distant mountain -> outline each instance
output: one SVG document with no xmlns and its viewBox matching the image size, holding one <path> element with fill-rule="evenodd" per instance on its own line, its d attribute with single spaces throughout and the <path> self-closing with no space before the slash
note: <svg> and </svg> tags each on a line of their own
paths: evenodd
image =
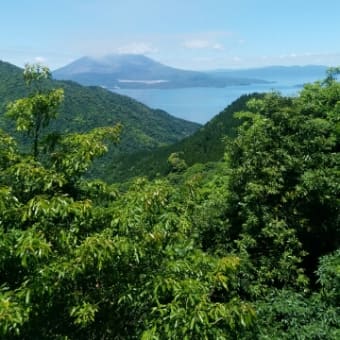
<svg viewBox="0 0 340 340">
<path fill-rule="evenodd" d="M 54 79 L 64 80 L 72 80 L 84 85 L 93 85 L 102 86 L 110 89 L 117 88 L 172 88 L 195 87 L 224 87 L 230 85 L 241 85 L 265 82 L 262 80 L 246 77 L 236 77 L 228 75 L 224 76 L 211 74 L 203 72 L 182 70 L 167 66 L 142 55 L 118 54 L 99 58 L 83 57 L 53 72 Z"/>
<path fill-rule="evenodd" d="M 240 77 L 259 78 L 268 81 L 274 81 L 272 82 L 287 80 L 292 80 L 301 79 L 302 81 L 309 82 L 325 78 L 327 66 L 317 65 L 307 65 L 305 66 L 271 66 L 259 68 L 239 69 L 221 70 L 217 70 L 208 72 L 211 76 L 217 77 L 224 78 L 228 76 L 233 77 Z"/>
<path fill-rule="evenodd" d="M 50 86 L 63 88 L 65 93 L 65 99 L 60 109 L 58 119 L 52 123 L 52 128 L 64 132 L 83 132 L 99 126 L 111 126 L 119 121 L 124 125 L 120 144 L 112 150 L 111 154 L 106 158 L 109 159 L 114 154 L 124 153 L 150 149 L 175 142 L 195 132 L 201 125 L 173 117 L 162 110 L 154 110 L 128 97 L 119 95 L 98 87 L 85 87 L 71 81 L 58 81 L 52 80 Z M 8 63 L 0 61 L 0 128 L 13 132 L 13 123 L 3 116 L 8 102 L 19 98 L 27 94 L 22 74 L 22 69 Z"/>
<path fill-rule="evenodd" d="M 190 136 L 176 143 L 149 151 L 143 151 L 130 154 L 121 154 L 114 158 L 107 166 L 104 177 L 110 181 L 125 181 L 137 176 L 146 176 L 152 178 L 161 175 L 166 175 L 169 170 L 169 166 L 167 160 L 170 154 L 176 152 L 180 152 L 182 157 L 189 166 L 198 163 L 204 163 L 221 160 L 225 152 L 225 144 L 224 140 L 225 136 L 232 137 L 236 134 L 236 127 L 240 125 L 241 121 L 233 117 L 234 113 L 246 109 L 246 104 L 249 99 L 263 96 L 263 94 L 253 94 L 241 96 L 206 124 Z"/>
</svg>

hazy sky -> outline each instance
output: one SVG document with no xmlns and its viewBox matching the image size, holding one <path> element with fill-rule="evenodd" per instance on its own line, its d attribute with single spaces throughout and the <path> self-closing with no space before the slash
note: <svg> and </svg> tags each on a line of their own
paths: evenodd
<svg viewBox="0 0 340 340">
<path fill-rule="evenodd" d="M 96 56 L 115 53 L 141 53 L 168 65 L 190 69 L 240 68 L 267 65 L 292 65 L 311 64 L 340 65 L 340 0 L 147 0 L 1 0 L 0 5 L 0 59 L 22 66 L 27 62 L 41 61 L 53 69 L 85 55 Z"/>
</svg>

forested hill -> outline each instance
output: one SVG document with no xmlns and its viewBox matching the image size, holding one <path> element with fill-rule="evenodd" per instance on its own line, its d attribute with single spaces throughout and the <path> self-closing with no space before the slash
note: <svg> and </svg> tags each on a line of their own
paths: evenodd
<svg viewBox="0 0 340 340">
<path fill-rule="evenodd" d="M 108 166 L 104 177 L 111 181 L 117 181 L 126 180 L 136 176 L 147 176 L 152 178 L 158 175 L 165 175 L 169 170 L 168 158 L 171 153 L 178 153 L 179 157 L 185 161 L 188 166 L 198 163 L 204 163 L 221 160 L 225 151 L 225 146 L 224 139 L 226 136 L 233 137 L 236 131 L 236 127 L 240 125 L 241 121 L 233 117 L 234 113 L 245 109 L 247 101 L 252 98 L 260 98 L 263 94 L 253 94 L 251 95 L 243 95 L 227 107 L 210 121 L 192 135 L 174 144 L 147 151 L 143 151 L 130 154 L 123 154 L 118 156 Z"/>
<path fill-rule="evenodd" d="M 122 123 L 123 129 L 120 143 L 115 150 L 126 152 L 149 149 L 159 146 L 173 143 L 193 133 L 199 128 L 199 124 L 176 118 L 161 110 L 154 110 L 128 97 L 119 95 L 98 87 L 85 87 L 69 81 L 60 81 L 52 80 L 50 86 L 64 88 L 65 99 L 59 111 L 59 115 L 56 121 L 52 124 L 51 129 L 57 129 L 63 133 L 87 131 L 95 127 L 104 126 L 111 126 L 118 122 Z M 22 69 L 8 63 L 0 61 L 0 128 L 10 129 L 9 121 L 3 115 L 8 102 L 22 97 L 26 94 L 26 90 L 22 74 Z"/>
<path fill-rule="evenodd" d="M 149 181 L 145 178 L 111 185 L 98 179 L 89 179 L 85 175 L 93 160 L 105 153 L 107 138 L 117 141 L 121 126 L 97 128 L 87 133 L 61 134 L 49 144 L 39 132 L 40 122 L 54 119 L 55 110 L 63 99 L 61 89 L 35 91 L 49 76 L 48 70 L 37 65 L 25 68 L 25 80 L 32 80 L 30 96 L 17 100 L 8 107 L 6 116 L 13 119 L 22 134 L 30 133 L 34 136 L 31 152 L 21 153 L 13 136 L 0 129 L 0 340 L 60 339 L 130 339 L 153 340 L 169 339 L 310 340 L 340 340 L 340 84 L 336 79 L 340 68 L 329 69 L 325 81 L 305 85 L 296 97 L 287 97 L 274 92 L 244 103 L 246 96 L 236 102 L 169 156 L 171 171 L 168 176 Z M 236 134 L 225 143 L 225 162 L 187 167 L 182 157 L 204 159 L 222 154 L 217 147 L 223 134 L 231 135 L 230 125 L 237 125 L 230 115 L 240 109 L 234 117 L 242 120 Z"/>
</svg>

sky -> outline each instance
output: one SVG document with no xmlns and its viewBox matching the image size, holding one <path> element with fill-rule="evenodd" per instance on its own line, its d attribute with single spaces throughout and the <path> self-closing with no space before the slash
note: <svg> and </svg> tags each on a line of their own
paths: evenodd
<svg viewBox="0 0 340 340">
<path fill-rule="evenodd" d="M 202 70 L 258 67 L 270 65 L 296 65 L 319 64 L 331 66 L 340 66 L 340 0 L 147 0 L 1 0 L 0 5 L 0 59 L 22 67 L 26 63 L 41 62 L 54 70 L 84 56 L 100 57 L 108 54 L 123 53 L 143 54 L 165 64 L 183 69 Z"/>
</svg>

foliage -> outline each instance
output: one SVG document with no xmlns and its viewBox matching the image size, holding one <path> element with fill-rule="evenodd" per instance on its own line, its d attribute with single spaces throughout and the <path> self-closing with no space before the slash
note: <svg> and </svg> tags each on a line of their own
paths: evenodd
<svg viewBox="0 0 340 340">
<path fill-rule="evenodd" d="M 154 178 L 158 176 L 165 176 L 171 170 L 168 163 L 168 159 L 171 154 L 181 153 L 181 157 L 189 167 L 198 163 L 204 163 L 220 161 L 224 157 L 225 147 L 224 137 L 234 137 L 236 132 L 236 127 L 240 125 L 239 120 L 233 118 L 233 114 L 241 110 L 245 109 L 247 101 L 252 98 L 259 98 L 263 96 L 262 94 L 253 94 L 251 95 L 243 95 L 216 116 L 196 132 L 188 137 L 180 141 L 170 145 L 157 148 L 150 151 L 140 151 L 129 154 L 121 154 L 113 158 L 109 165 L 105 174 L 105 178 L 109 181 L 113 182 L 125 181 L 137 176 L 146 176 L 149 178 Z"/>
<path fill-rule="evenodd" d="M 229 184 L 230 199 L 227 212 L 230 228 L 226 230 L 226 237 L 237 240 L 238 249 L 255 265 L 257 279 L 265 285 L 274 285 L 279 287 L 289 284 L 305 284 L 304 271 L 310 276 L 316 268 L 318 257 L 339 247 L 339 194 L 340 190 L 339 123 L 340 84 L 334 80 L 323 83 L 317 83 L 306 86 L 297 98 L 285 98 L 276 93 L 268 94 L 265 98 L 249 101 L 248 110 L 237 115 L 245 121 L 240 128 L 238 137 L 229 143 L 227 158 L 231 168 Z"/>
<path fill-rule="evenodd" d="M 322 298 L 330 304 L 335 306 L 340 307 L 340 248 L 333 254 L 331 254 L 321 257 L 319 267 L 317 273 L 319 282 L 322 288 Z"/>
<path fill-rule="evenodd" d="M 88 133 L 59 135 L 42 150 L 43 154 L 37 159 L 28 154 L 20 154 L 13 139 L 1 131 L 1 140 L 4 146 L 1 150 L 0 179 L 0 231 L 1 235 L 0 242 L 0 305 L 1 337 L 10 339 L 55 338 L 111 338 L 170 338 L 234 338 L 251 326 L 255 316 L 251 303 L 242 300 L 238 295 L 240 259 L 232 254 L 216 257 L 203 252 L 198 245 L 199 234 L 192 228 L 191 217 L 195 195 L 190 185 L 177 188 L 164 179 L 151 183 L 139 178 L 123 195 L 101 181 L 87 181 L 82 177 L 94 158 L 102 155 L 107 150 L 103 140 L 110 138 L 116 141 L 121 127 L 117 126 L 113 128 L 97 128 Z"/>
<path fill-rule="evenodd" d="M 305 294 L 288 290 L 274 290 L 255 304 L 258 316 L 257 329 L 256 335 L 260 339 L 338 339 L 340 335 L 340 302 L 339 298 L 340 280 L 339 282 L 340 273 L 339 268 L 340 250 L 335 251 L 337 252 L 321 257 L 317 273 L 318 279 L 321 285 L 321 290 L 317 291 L 312 294 Z M 249 338 L 254 339 L 254 329 Z"/>
<path fill-rule="evenodd" d="M 48 124 L 40 134 L 41 139 L 53 131 L 61 133 L 86 133 L 96 128 L 106 126 L 113 126 L 120 122 L 124 127 L 119 145 L 114 147 L 109 143 L 109 149 L 107 155 L 96 161 L 96 167 L 92 169 L 93 177 L 103 176 L 104 171 L 109 174 L 113 171 L 112 167 L 106 168 L 109 161 L 120 154 L 146 150 L 176 142 L 197 130 L 199 124 L 185 121 L 171 116 L 164 111 L 151 109 L 140 103 L 128 97 L 119 95 L 99 87 L 85 87 L 69 81 L 59 81 L 48 79 L 50 75 L 43 72 L 42 66 L 40 66 L 39 82 L 34 81 L 27 88 L 21 69 L 10 64 L 0 61 L 0 128 L 19 139 L 20 149 L 25 148 L 26 152 L 32 140 L 21 134 L 16 134 L 14 125 L 4 114 L 9 103 L 21 99 L 21 104 L 24 97 L 31 97 L 38 92 L 35 84 L 39 83 L 43 85 L 42 89 L 48 93 L 55 94 L 54 99 L 60 99 L 61 93 L 53 89 L 61 89 L 65 93 L 63 102 L 58 108 L 58 116 L 54 119 L 55 110 Z M 43 97 L 51 102 L 52 98 L 38 96 L 35 101 L 33 98 L 24 100 L 28 107 L 44 102 Z"/>
<path fill-rule="evenodd" d="M 171 171 L 176 172 L 181 172 L 187 168 L 187 165 L 185 161 L 181 157 L 183 153 L 172 153 L 168 158 L 168 162 L 171 168 Z"/>
<path fill-rule="evenodd" d="M 41 130 L 49 125 L 51 119 L 56 119 L 57 111 L 63 99 L 63 89 L 56 89 L 48 91 L 43 88 L 44 81 L 50 78 L 50 74 L 48 69 L 38 64 L 39 65 L 26 65 L 24 72 L 24 79 L 27 85 L 33 88 L 34 92 L 28 97 L 19 99 L 9 104 L 6 114 L 16 121 L 16 131 L 26 131 L 31 134 L 33 139 L 32 147 L 34 159 L 37 159 L 39 154 L 38 145 L 40 140 Z"/>
<path fill-rule="evenodd" d="M 98 179 L 90 180 L 85 177 L 93 161 L 107 152 L 107 141 L 118 143 L 121 126 L 95 128 L 89 131 L 54 134 L 42 139 L 39 157 L 34 157 L 34 151 L 22 153 L 14 138 L 0 129 L 0 337 L 4 339 L 285 339 L 336 339 L 340 337 L 339 264 L 339 108 L 340 84 L 329 76 L 324 82 L 307 85 L 297 98 L 286 98 L 274 93 L 249 102 L 248 110 L 238 114 L 242 120 L 235 139 L 229 138 L 225 160 L 186 167 L 181 153 L 174 153 L 170 159 L 174 170 L 165 178 L 150 181 L 144 178 L 138 178 L 123 185 L 110 185 Z M 35 125 L 28 125 L 28 132 Z"/>
<path fill-rule="evenodd" d="M 6 214 L 2 219 L 1 265 L 2 289 L 2 303 L 13 300 L 13 307 L 3 315 L 3 336 L 13 336 L 17 333 L 19 338 L 55 338 L 59 336 L 95 338 L 131 338 L 140 336 L 146 338 L 187 338 L 234 337 L 251 325 L 254 318 L 254 311 L 251 305 L 238 297 L 238 276 L 239 260 L 236 256 L 214 257 L 203 252 L 195 244 L 195 233 L 190 222 L 190 191 L 178 193 L 165 181 L 148 182 L 139 179 L 127 193 L 116 198 L 106 207 L 83 198 L 90 183 L 82 186 L 82 190 L 70 196 L 67 178 L 60 173 L 48 172 L 34 163 L 31 168 L 38 177 L 31 176 L 32 185 L 27 182 L 26 193 L 19 198 L 13 197 L 12 205 L 5 210 Z M 18 189 L 8 186 L 13 182 L 7 175 L 8 180 L 4 184 L 14 192 Z M 46 176 L 40 185 L 41 173 Z M 105 197 L 105 190 L 96 193 Z M 60 183 L 57 178 L 58 173 L 62 176 Z M 11 168 L 5 170 L 12 173 Z"/>
<path fill-rule="evenodd" d="M 257 331 L 253 331 L 249 336 L 249 340 L 256 338 L 261 339 L 323 339 L 325 340 L 338 339 L 340 335 L 340 311 L 339 307 L 329 305 L 320 299 L 320 294 L 315 294 L 309 297 L 293 291 L 284 290 L 274 291 L 266 296 L 264 300 L 260 301 L 256 304 L 256 308 L 258 317 L 257 327 Z"/>
</svg>

